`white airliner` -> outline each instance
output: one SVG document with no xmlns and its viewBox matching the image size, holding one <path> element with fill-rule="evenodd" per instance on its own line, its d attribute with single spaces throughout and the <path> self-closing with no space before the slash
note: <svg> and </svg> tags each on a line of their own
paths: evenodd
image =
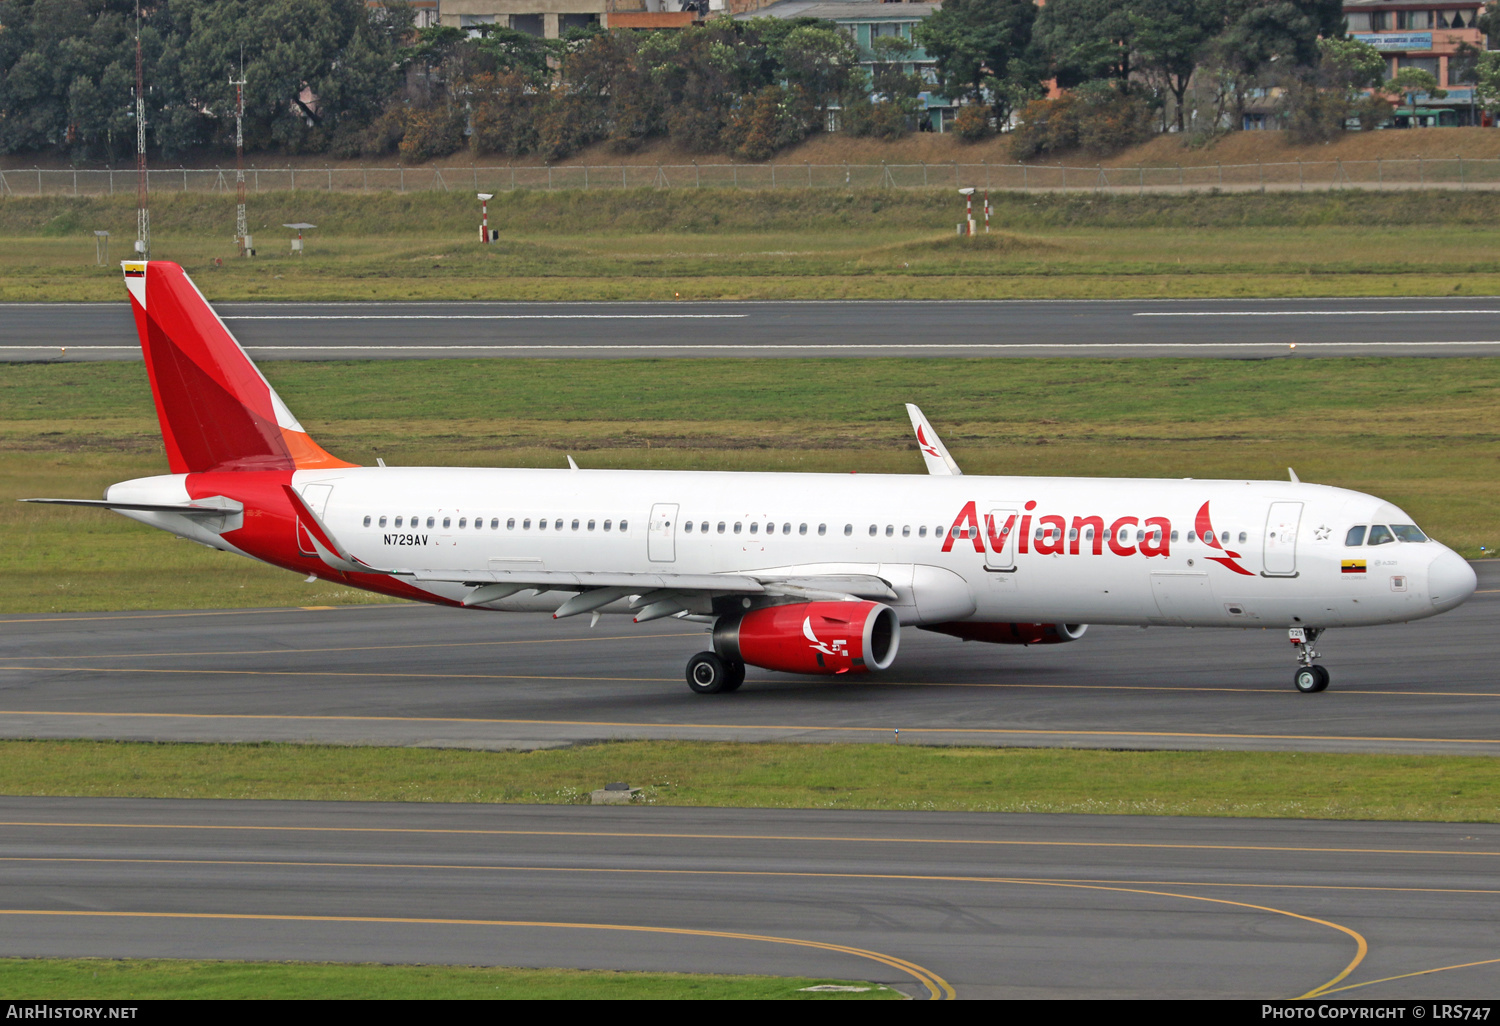
<svg viewBox="0 0 1500 1026">
<path fill-rule="evenodd" d="M 888 669 L 895 661 L 903 625 L 994 644 L 1046 644 L 1076 641 L 1093 624 L 1286 629 L 1297 653 L 1296 689 L 1318 693 L 1329 683 L 1313 645 L 1324 629 L 1411 621 L 1455 608 L 1476 590 L 1475 572 L 1458 554 L 1425 536 L 1402 510 L 1372 495 L 1296 481 L 1102 479 L 964 476 L 918 408 L 908 407 L 928 476 L 587 470 L 487 469 L 359 467 L 334 458 L 311 440 L 178 264 L 125 262 L 126 281 L 154 394 L 171 474 L 115 483 L 101 500 L 30 500 L 102 507 L 211 547 L 388 595 L 473 609 L 631 615 L 637 623 L 671 616 L 712 625 L 712 648 L 689 659 L 686 676 L 692 691 L 707 694 L 736 690 L 748 665 L 795 673 L 841 675 Z"/>
</svg>

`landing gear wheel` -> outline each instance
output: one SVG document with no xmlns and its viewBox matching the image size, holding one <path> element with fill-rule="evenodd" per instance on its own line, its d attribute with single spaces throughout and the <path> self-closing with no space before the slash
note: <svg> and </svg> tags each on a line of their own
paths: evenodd
<svg viewBox="0 0 1500 1026">
<path fill-rule="evenodd" d="M 727 673 L 727 677 L 721 692 L 726 693 L 736 691 L 744 682 L 746 671 L 746 666 L 743 662 L 726 660 L 725 662 Z"/>
<path fill-rule="evenodd" d="M 1322 692 L 1326 689 L 1330 681 L 1330 675 L 1327 669 L 1320 665 L 1314 664 L 1299 668 L 1294 676 L 1294 685 L 1298 691 L 1307 694 Z"/>
<path fill-rule="evenodd" d="M 698 694 L 715 694 L 730 690 L 737 686 L 726 662 L 713 652 L 702 652 L 695 655 L 687 662 L 686 679 L 691 690 Z"/>
</svg>

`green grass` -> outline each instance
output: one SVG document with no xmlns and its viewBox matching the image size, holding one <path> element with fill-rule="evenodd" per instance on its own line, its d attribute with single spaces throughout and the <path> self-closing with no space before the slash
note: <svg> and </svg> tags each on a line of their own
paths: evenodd
<svg viewBox="0 0 1500 1026">
<path fill-rule="evenodd" d="M 568 452 L 589 467 L 922 473 L 902 403 L 920 403 L 969 474 L 1281 478 L 1291 464 L 1303 479 L 1373 492 L 1401 505 L 1430 533 L 1472 558 L 1500 543 L 1500 359 L 1282 359 L 1255 361 L 961 360 L 413 361 L 265 364 L 265 374 L 322 444 L 340 456 L 369 465 L 379 456 L 394 465 L 563 466 Z M 139 363 L 7 365 L 0 375 L 0 538 L 0 612 L 320 605 L 382 600 L 187 543 L 98 510 L 17 504 L 20 497 L 96 497 L 111 482 L 167 471 L 144 369 Z"/>
<path fill-rule="evenodd" d="M 1485 757 L 1348 755 L 1271 752 L 1152 752 L 936 747 L 901 744 L 750 744 L 662 741 L 619 742 L 531 752 L 507 752 L 272 744 L 153 744 L 81 741 L 0 741 L 0 792 L 7 795 L 556 804 L 587 803 L 589 791 L 617 779 L 642 787 L 645 803 L 674 806 L 1124 814 L 1471 822 L 1500 821 L 1500 760 Z"/>
<path fill-rule="evenodd" d="M 166 194 L 153 201 L 154 256 L 182 262 L 211 299 L 482 299 L 949 298 L 1185 296 L 1438 295 L 1500 293 L 1500 264 L 1489 227 L 1500 217 L 1500 193 L 1312 194 L 994 196 L 996 234 L 964 241 L 951 234 L 961 210 L 950 190 L 627 191 L 500 194 L 490 212 L 505 238 L 487 247 L 474 240 L 475 212 L 468 193 L 374 194 L 275 193 L 253 197 L 250 207 L 260 255 L 253 261 L 236 260 L 230 236 L 233 203 L 228 196 Z M 95 267 L 92 229 L 110 229 L 122 243 L 134 236 L 134 205 L 129 197 L 74 198 L 0 198 L 0 300 L 110 300 L 122 297 L 117 266 Z M 304 258 L 291 257 L 280 223 L 300 218 L 317 222 Z"/>
<path fill-rule="evenodd" d="M 621 1000 L 670 999 L 717 1000 L 895 999 L 902 996 L 898 991 L 874 984 L 810 978 L 419 965 L 352 964 L 144 959 L 0 959 L 0 989 L 10 1001 L 158 1000 L 165 999 L 232 1000 L 272 999 L 379 1000 L 499 999 L 504 1000 Z M 866 987 L 864 992 L 803 992 L 803 988 L 823 984 Z"/>
</svg>

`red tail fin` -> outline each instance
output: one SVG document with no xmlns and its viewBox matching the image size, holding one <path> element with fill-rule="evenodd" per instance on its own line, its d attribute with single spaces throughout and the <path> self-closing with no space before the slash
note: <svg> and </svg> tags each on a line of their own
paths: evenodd
<svg viewBox="0 0 1500 1026">
<path fill-rule="evenodd" d="M 179 265 L 165 261 L 129 262 L 123 267 L 172 473 L 224 470 L 295 470 L 354 466 L 333 457 L 312 441 Z"/>
</svg>

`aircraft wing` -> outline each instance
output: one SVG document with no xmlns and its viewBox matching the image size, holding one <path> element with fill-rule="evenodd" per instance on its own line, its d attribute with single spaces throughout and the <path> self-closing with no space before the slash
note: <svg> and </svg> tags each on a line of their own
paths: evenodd
<svg viewBox="0 0 1500 1026">
<path fill-rule="evenodd" d="M 747 573 L 699 574 L 524 570 L 415 570 L 395 572 L 418 583 L 459 583 L 471 589 L 462 601 L 464 606 L 483 606 L 529 590 L 538 594 L 553 591 L 574 593 L 553 615 L 560 618 L 594 610 L 626 598 L 630 607 L 637 610 L 636 623 L 663 617 L 707 612 L 712 597 L 726 595 L 756 595 L 814 600 L 843 600 L 863 598 L 890 600 L 898 597 L 889 583 L 873 575 L 828 575 L 794 576 Z"/>
<path fill-rule="evenodd" d="M 907 403 L 906 407 L 929 474 L 941 476 L 961 476 L 962 472 L 922 412 L 916 405 Z"/>
</svg>

